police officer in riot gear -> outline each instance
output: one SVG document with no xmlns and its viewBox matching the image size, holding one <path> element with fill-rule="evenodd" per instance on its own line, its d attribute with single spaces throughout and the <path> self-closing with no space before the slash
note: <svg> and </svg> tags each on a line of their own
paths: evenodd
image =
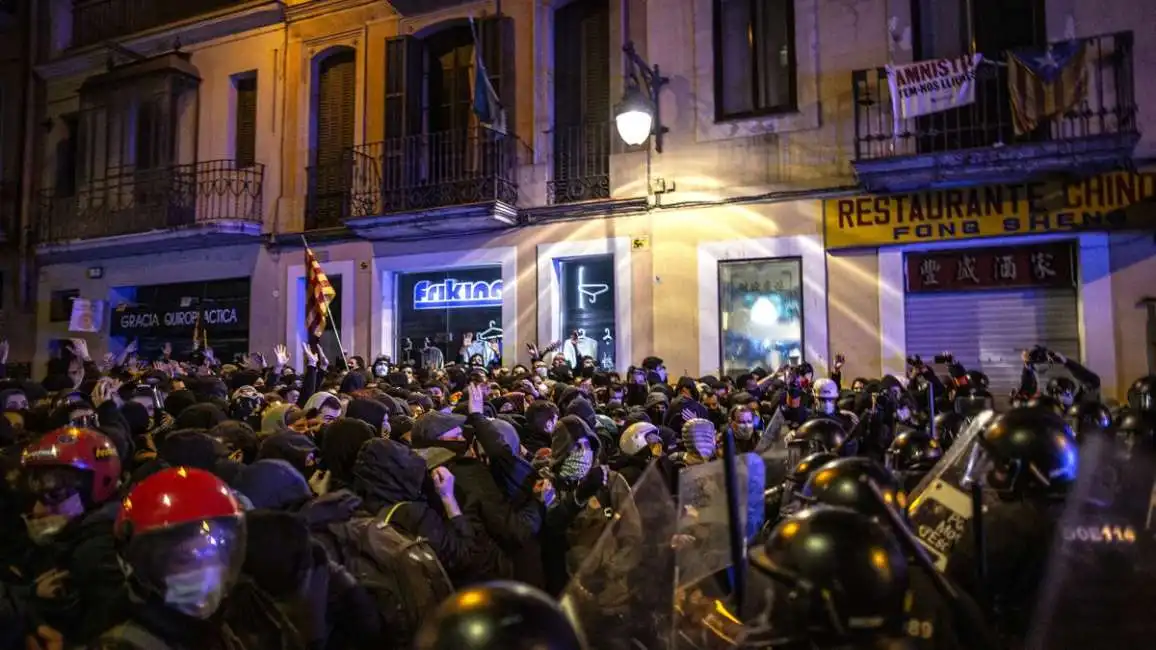
<svg viewBox="0 0 1156 650">
<path fill-rule="evenodd" d="M 1113 418 L 1109 409 L 1104 404 L 1094 401 L 1084 401 L 1072 405 L 1065 414 L 1065 419 L 1076 435 L 1077 442 L 1083 443 L 1088 436 L 1107 432 L 1111 426 Z"/>
<path fill-rule="evenodd" d="M 1014 641 L 1024 638 L 1048 562 L 1048 552 L 1067 491 L 1077 478 L 1078 450 L 1074 435 L 1060 415 L 1044 409 L 1021 407 L 995 417 L 980 432 L 965 481 L 981 481 L 985 491 L 998 494 L 998 501 L 987 506 L 982 514 L 987 548 L 976 549 L 973 529 L 974 519 L 969 521 L 959 542 L 955 544 L 948 559 L 947 574 L 981 603 L 987 599 L 998 631 Z M 986 574 L 981 577 L 979 552 L 985 553 Z"/>
<path fill-rule="evenodd" d="M 423 622 L 414 646 L 416 650 L 534 650 L 547 648 L 551 650 L 582 650 L 584 646 L 579 633 L 562 609 L 544 593 L 527 585 L 514 582 L 490 582 L 459 591 L 444 602 Z"/>
<path fill-rule="evenodd" d="M 787 437 L 788 457 L 788 466 L 797 465 L 804 457 L 821 452 L 830 452 L 842 455 L 846 451 L 843 448 L 848 439 L 847 432 L 839 421 L 828 418 L 810 419 Z"/>
<path fill-rule="evenodd" d="M 885 465 L 897 478 L 905 491 L 911 492 L 943 456 L 944 450 L 938 441 L 926 433 L 919 431 L 910 431 L 899 434 L 892 442 L 885 458 Z"/>
<path fill-rule="evenodd" d="M 803 511 L 780 522 L 763 546 L 751 550 L 752 567 L 773 581 L 774 588 L 766 591 L 772 602 L 762 604 L 760 613 L 749 621 L 736 646 L 748 648 L 861 650 L 902 643 L 906 621 L 905 605 L 908 591 L 908 564 L 901 547 L 889 529 L 868 516 L 847 508 L 820 506 Z"/>
<path fill-rule="evenodd" d="M 1100 379 L 1097 374 L 1060 353 L 1042 346 L 1037 346 L 1031 350 L 1024 350 L 1021 356 L 1024 363 L 1019 394 L 1028 397 L 1036 396 L 1042 392 L 1059 402 L 1065 410 L 1078 401 L 1093 400 L 1099 399 Z M 1049 379 L 1044 391 L 1039 390 L 1038 368 L 1046 364 L 1050 366 L 1061 365 L 1072 377 L 1058 376 Z"/>
<path fill-rule="evenodd" d="M 961 415 L 953 410 L 938 413 L 934 419 L 934 436 L 939 442 L 945 453 L 951 447 L 963 429 L 966 423 L 966 419 Z"/>
<path fill-rule="evenodd" d="M 815 470 L 839 458 L 835 453 L 822 451 L 805 457 L 790 470 L 782 483 L 766 490 L 764 494 L 765 514 L 765 526 L 762 537 L 766 537 L 782 517 L 792 514 L 800 509 L 805 502 L 800 497 L 800 490 Z"/>
</svg>

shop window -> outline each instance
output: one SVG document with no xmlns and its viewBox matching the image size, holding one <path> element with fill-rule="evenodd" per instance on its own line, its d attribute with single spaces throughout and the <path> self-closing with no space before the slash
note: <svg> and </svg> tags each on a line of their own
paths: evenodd
<svg viewBox="0 0 1156 650">
<path fill-rule="evenodd" d="M 398 274 L 397 279 L 397 333 L 396 349 L 399 361 L 421 367 L 437 368 L 451 362 L 466 363 L 472 360 L 487 365 L 500 365 L 503 332 L 502 303 L 503 280 L 500 266 L 493 266 L 442 272 Z"/>
<path fill-rule="evenodd" d="M 59 322 L 67 322 L 71 319 L 72 301 L 80 296 L 79 290 L 59 290 L 51 292 L 49 307 L 49 320 L 54 323 Z"/>
<path fill-rule="evenodd" d="M 759 366 L 772 372 L 786 362 L 797 363 L 804 360 L 802 297 L 802 262 L 800 257 L 719 262 L 720 318 L 723 374 L 737 376 Z"/>
<path fill-rule="evenodd" d="M 561 295 L 561 316 L 563 343 L 562 352 L 572 366 L 577 367 L 582 357 L 591 357 L 599 367 L 610 370 L 615 367 L 615 340 L 617 335 L 615 317 L 615 288 L 614 284 L 615 264 L 613 255 L 598 255 L 555 261 Z"/>
<path fill-rule="evenodd" d="M 115 288 L 112 293 L 117 297 L 110 323 L 110 335 L 117 348 L 137 340 L 140 358 L 154 359 L 159 357 L 165 344 L 171 344 L 175 358 L 187 359 L 195 344 L 199 348 L 207 344 L 212 348 L 217 359 L 224 363 L 233 363 L 249 351 L 249 327 L 250 277 L 205 281 Z M 263 351 L 268 359 L 272 351 Z"/>
<path fill-rule="evenodd" d="M 717 120 L 738 119 L 796 110 L 796 59 L 794 41 L 794 0 L 714 0 L 714 17 L 715 99 Z"/>
</svg>

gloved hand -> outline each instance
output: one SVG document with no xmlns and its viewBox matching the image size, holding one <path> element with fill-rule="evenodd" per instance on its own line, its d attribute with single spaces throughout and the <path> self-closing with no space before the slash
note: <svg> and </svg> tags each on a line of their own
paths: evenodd
<svg viewBox="0 0 1156 650">
<path fill-rule="evenodd" d="M 608 469 L 602 465 L 597 465 L 589 470 L 579 483 L 575 492 L 575 498 L 580 504 L 584 504 L 597 494 L 608 482 Z"/>
</svg>

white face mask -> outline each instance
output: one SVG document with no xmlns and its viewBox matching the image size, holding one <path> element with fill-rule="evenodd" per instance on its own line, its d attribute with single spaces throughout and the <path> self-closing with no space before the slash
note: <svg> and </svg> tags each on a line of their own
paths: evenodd
<svg viewBox="0 0 1156 650">
<path fill-rule="evenodd" d="M 84 504 L 79 494 L 74 494 L 70 497 L 56 506 L 54 514 L 35 518 L 24 516 L 28 534 L 30 541 L 39 546 L 48 545 L 58 533 L 73 519 L 84 513 Z"/>
<path fill-rule="evenodd" d="M 896 412 L 896 416 L 899 421 L 909 421 L 911 414 L 910 409 L 906 407 L 899 407 Z"/>
<path fill-rule="evenodd" d="M 835 401 L 830 400 L 819 400 L 817 403 L 817 407 L 820 413 L 829 415 L 834 414 L 837 410 Z"/>
<path fill-rule="evenodd" d="M 545 366 L 541 366 L 534 369 L 538 377 L 542 378 L 546 378 L 548 374 L 548 370 Z"/>
<path fill-rule="evenodd" d="M 164 600 L 167 606 L 188 616 L 203 620 L 208 618 L 216 612 L 225 596 L 224 567 L 220 565 L 211 565 L 202 568 L 170 576 L 165 580 L 165 591 Z"/>
</svg>

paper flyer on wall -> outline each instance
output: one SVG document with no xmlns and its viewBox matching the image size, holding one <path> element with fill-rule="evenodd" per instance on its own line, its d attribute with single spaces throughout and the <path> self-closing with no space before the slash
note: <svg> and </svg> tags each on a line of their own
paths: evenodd
<svg viewBox="0 0 1156 650">
<path fill-rule="evenodd" d="M 75 298 L 72 302 L 69 331 L 76 333 L 96 333 L 101 332 L 103 325 L 104 301 Z"/>
<path fill-rule="evenodd" d="M 926 115 L 972 104 L 975 100 L 975 86 L 976 72 L 982 60 L 982 55 L 978 53 L 971 55 L 917 62 L 901 65 L 888 65 L 886 69 L 895 119 L 904 119 Z"/>
</svg>

